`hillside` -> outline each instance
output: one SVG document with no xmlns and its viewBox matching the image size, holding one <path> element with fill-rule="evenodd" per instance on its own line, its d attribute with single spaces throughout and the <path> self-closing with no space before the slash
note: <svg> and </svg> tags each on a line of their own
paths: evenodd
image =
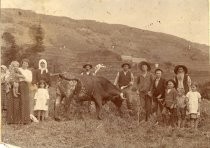
<svg viewBox="0 0 210 148">
<path fill-rule="evenodd" d="M 142 57 L 148 59 L 148 61 L 161 63 L 169 61 L 173 63 L 187 63 L 189 67 L 194 67 L 196 64 L 199 65 L 208 63 L 208 46 L 196 43 L 192 43 L 184 39 L 166 34 L 153 32 L 130 27 L 124 25 L 100 23 L 95 21 L 87 20 L 74 20 L 70 18 L 53 16 L 38 14 L 32 11 L 15 9 L 2 9 L 1 14 L 1 31 L 11 33 L 15 36 L 16 44 L 23 47 L 32 42 L 31 36 L 29 34 L 29 28 L 33 25 L 37 25 L 41 24 L 41 26 L 44 31 L 44 38 L 43 42 L 45 46 L 45 51 L 41 54 L 48 59 L 55 59 L 61 63 L 68 63 L 76 58 L 85 60 L 90 62 L 95 60 L 90 58 L 94 54 L 95 54 L 94 58 L 103 59 L 100 61 L 109 60 L 117 61 L 120 59 L 115 55 L 131 55 L 137 57 Z M 104 55 L 102 54 L 96 55 L 104 51 L 109 51 Z M 83 55 L 88 55 L 87 58 Z M 110 56 L 112 58 L 106 58 Z"/>
</svg>

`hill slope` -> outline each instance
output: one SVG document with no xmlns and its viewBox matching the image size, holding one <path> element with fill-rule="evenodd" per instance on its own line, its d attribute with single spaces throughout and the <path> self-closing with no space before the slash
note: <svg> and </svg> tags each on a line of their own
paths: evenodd
<svg viewBox="0 0 210 148">
<path fill-rule="evenodd" d="M 95 21 L 85 20 L 75 20 L 65 17 L 61 17 L 38 14 L 32 11 L 15 9 L 2 9 L 1 14 L 1 30 L 12 33 L 15 37 L 17 45 L 24 46 L 32 42 L 29 32 L 29 28 L 33 25 L 39 25 L 40 23 L 44 31 L 44 44 L 46 48 L 43 54 L 49 57 L 55 57 L 60 60 L 76 58 L 83 53 L 91 55 L 92 53 L 97 54 L 97 50 L 104 51 L 108 50 L 110 54 L 128 55 L 132 55 L 136 57 L 142 57 L 147 59 L 152 62 L 165 62 L 170 61 L 173 63 L 182 62 L 190 64 L 192 68 L 196 64 L 208 63 L 208 46 L 190 42 L 181 38 L 170 35 L 143 30 L 122 25 L 100 23 Z M 85 57 L 83 56 L 79 57 L 80 59 Z M 90 61 L 93 59 L 86 59 Z M 118 59 L 112 59 L 116 61 Z"/>
</svg>

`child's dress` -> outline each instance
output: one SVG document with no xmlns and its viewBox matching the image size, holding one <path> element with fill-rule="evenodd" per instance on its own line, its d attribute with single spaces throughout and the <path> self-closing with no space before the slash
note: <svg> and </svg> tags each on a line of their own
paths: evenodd
<svg viewBox="0 0 210 148">
<path fill-rule="evenodd" d="M 36 102 L 36 104 L 35 104 L 34 108 L 35 112 L 37 110 L 42 110 L 47 111 L 48 109 L 48 105 L 47 103 L 49 99 L 49 94 L 47 89 L 43 88 L 39 88 L 35 94 L 34 100 L 35 98 Z"/>
<path fill-rule="evenodd" d="M 200 111 L 198 111 L 198 107 L 200 102 L 201 102 L 201 97 L 200 93 L 196 91 L 197 92 L 193 92 L 191 91 L 189 92 L 188 92 L 186 96 L 187 96 L 188 100 L 188 108 L 189 114 L 191 114 L 200 115 Z"/>
</svg>

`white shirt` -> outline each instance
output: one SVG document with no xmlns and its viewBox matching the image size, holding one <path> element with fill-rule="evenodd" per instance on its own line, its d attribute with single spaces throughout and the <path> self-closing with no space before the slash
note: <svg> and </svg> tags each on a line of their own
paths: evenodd
<svg viewBox="0 0 210 148">
<path fill-rule="evenodd" d="M 155 86 L 157 87 L 160 80 L 160 78 L 157 78 L 155 81 Z"/>
<path fill-rule="evenodd" d="M 31 71 L 27 69 L 19 68 L 20 71 L 25 78 L 25 79 L 20 78 L 20 81 L 25 81 L 29 83 L 33 82 L 32 81 L 32 72 Z"/>
<path fill-rule="evenodd" d="M 119 80 L 120 72 L 118 72 L 114 82 L 114 85 L 117 85 Z M 132 72 L 131 73 L 131 82 L 130 82 L 132 86 L 134 83 L 134 76 Z M 123 71 L 123 72 L 125 76 L 128 72 L 129 71 Z"/>
</svg>

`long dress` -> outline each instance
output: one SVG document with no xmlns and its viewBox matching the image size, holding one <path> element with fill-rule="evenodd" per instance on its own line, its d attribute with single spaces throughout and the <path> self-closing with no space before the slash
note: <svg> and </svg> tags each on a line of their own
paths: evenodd
<svg viewBox="0 0 210 148">
<path fill-rule="evenodd" d="M 14 86 L 12 85 L 11 84 L 11 88 L 8 94 L 7 95 L 7 111 L 6 120 L 7 124 L 17 124 L 21 123 L 21 111 L 20 100 L 20 96 L 16 97 L 14 97 L 12 87 Z"/>
<path fill-rule="evenodd" d="M 30 104 L 29 89 L 29 85 L 32 81 L 32 72 L 30 70 L 26 69 L 24 69 L 20 68 L 20 72 L 24 75 L 25 79 L 20 79 L 19 85 L 20 95 L 20 103 L 21 111 L 20 109 L 21 115 L 21 122 L 22 124 L 26 124 L 30 123 Z"/>
</svg>

